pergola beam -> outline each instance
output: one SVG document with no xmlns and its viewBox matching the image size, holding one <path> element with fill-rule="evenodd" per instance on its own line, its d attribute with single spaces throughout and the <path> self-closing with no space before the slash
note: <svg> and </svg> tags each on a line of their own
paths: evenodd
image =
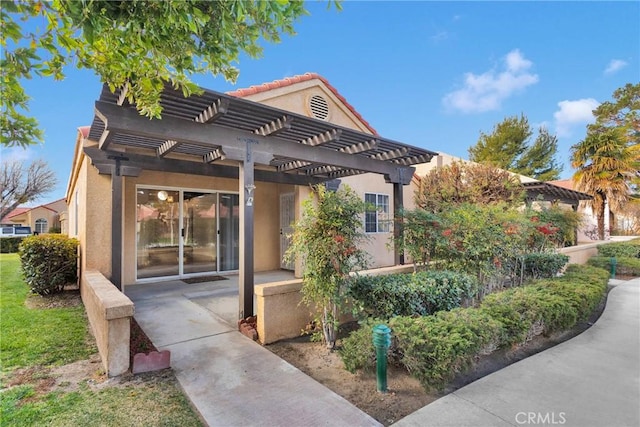
<svg viewBox="0 0 640 427">
<path fill-rule="evenodd" d="M 206 163 L 212 163 L 217 160 L 223 160 L 227 157 L 226 156 L 224 152 L 221 148 L 218 148 L 208 153 L 204 156 L 203 157 L 203 161 Z"/>
<path fill-rule="evenodd" d="M 219 98 L 213 103 L 199 114 L 194 120 L 199 123 L 209 123 L 213 122 L 223 115 L 227 113 L 229 105 L 229 100 L 223 98 Z"/>
<path fill-rule="evenodd" d="M 132 166 L 138 167 L 142 169 L 172 173 L 186 173 L 195 175 L 239 179 L 238 167 L 232 166 L 167 158 L 161 158 L 132 153 L 127 153 L 128 163 Z M 328 180 L 317 177 L 302 175 L 280 173 L 256 168 L 255 175 L 255 181 L 305 186 L 318 184 Z M 98 150 L 98 147 L 86 147 L 82 150 L 91 160 L 93 165 L 97 167 L 103 173 L 108 173 L 107 165 L 111 165 L 115 163 L 108 157 L 123 154 L 119 152 Z"/>
<path fill-rule="evenodd" d="M 360 155 L 353 155 L 335 150 L 319 148 L 294 142 L 274 136 L 263 136 L 254 134 L 248 131 L 211 124 L 206 125 L 168 116 L 161 119 L 148 119 L 139 115 L 135 109 L 119 107 L 109 103 L 96 101 L 96 115 L 104 120 L 106 130 L 113 132 L 155 139 L 171 139 L 213 149 L 220 147 L 224 151 L 245 151 L 247 142 L 252 143 L 255 159 L 266 159 L 276 157 L 292 158 L 308 162 L 328 165 L 343 169 L 350 169 L 381 174 L 390 182 L 397 182 L 398 177 L 407 173 L 400 173 L 401 169 L 411 170 L 410 176 L 414 168 L 398 165 L 385 161 Z M 389 153 L 409 150 L 402 148 Z"/>
<path fill-rule="evenodd" d="M 401 157 L 405 155 L 409 152 L 409 148 L 402 147 L 397 149 L 389 151 L 382 153 L 375 154 L 371 156 L 370 157 L 374 159 L 385 160 L 390 160 L 395 159 Z"/>
<path fill-rule="evenodd" d="M 255 134 L 265 136 L 276 135 L 286 130 L 290 129 L 293 118 L 285 115 L 281 118 L 276 119 L 269 123 L 262 126 L 254 131 Z"/>
<path fill-rule="evenodd" d="M 291 162 L 283 164 L 277 167 L 278 172 L 285 172 L 302 168 L 310 165 L 312 164 L 308 162 L 296 161 L 291 161 Z"/>
<path fill-rule="evenodd" d="M 299 142 L 302 144 L 312 146 L 317 146 L 339 141 L 343 130 L 337 129 L 332 129 L 334 130 L 327 131 L 317 135 L 310 137 Z"/>
<path fill-rule="evenodd" d="M 180 144 L 178 141 L 174 140 L 166 140 L 157 150 L 157 156 L 160 157 L 164 157 L 172 151 L 176 149 Z"/>
<path fill-rule="evenodd" d="M 361 153 L 375 149 L 378 145 L 378 141 L 374 139 L 369 141 L 359 143 L 346 147 L 342 148 L 338 151 L 350 154 L 356 154 Z"/>
</svg>

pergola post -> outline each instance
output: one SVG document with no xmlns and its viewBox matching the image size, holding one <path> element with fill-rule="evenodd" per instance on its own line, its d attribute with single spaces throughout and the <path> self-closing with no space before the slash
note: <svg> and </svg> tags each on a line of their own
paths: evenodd
<svg viewBox="0 0 640 427">
<path fill-rule="evenodd" d="M 122 254 L 123 242 L 122 235 L 123 229 L 122 178 L 120 171 L 120 159 L 116 159 L 111 176 L 112 198 L 112 205 L 111 244 L 112 248 L 111 261 L 111 282 L 122 292 Z"/>
<path fill-rule="evenodd" d="M 240 230 L 239 265 L 239 320 L 254 315 L 254 307 L 253 303 L 254 295 L 254 192 L 255 188 L 254 177 L 254 159 L 252 153 L 252 142 L 246 142 L 245 159 L 239 163 L 239 208 Z"/>
<path fill-rule="evenodd" d="M 403 208 L 404 210 L 403 201 L 403 182 L 398 183 L 393 183 L 393 193 L 395 214 L 394 233 L 394 240 L 396 243 L 394 246 L 394 259 L 395 265 L 405 265 L 404 250 L 397 244 L 403 237 Z"/>
</svg>

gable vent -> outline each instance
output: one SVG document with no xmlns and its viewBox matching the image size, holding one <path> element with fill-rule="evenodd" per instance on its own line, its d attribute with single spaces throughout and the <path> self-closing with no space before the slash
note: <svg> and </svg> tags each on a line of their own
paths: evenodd
<svg viewBox="0 0 640 427">
<path fill-rule="evenodd" d="M 313 95 L 310 99 L 309 104 L 311 112 L 313 117 L 322 120 L 327 120 L 329 115 L 329 108 L 328 103 L 325 98 L 319 95 Z"/>
</svg>

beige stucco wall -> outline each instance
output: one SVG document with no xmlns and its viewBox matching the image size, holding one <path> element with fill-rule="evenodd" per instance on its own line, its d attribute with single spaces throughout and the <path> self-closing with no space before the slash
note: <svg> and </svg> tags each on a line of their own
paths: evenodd
<svg viewBox="0 0 640 427">
<path fill-rule="evenodd" d="M 104 175 L 99 175 L 97 169 L 89 164 L 89 160 L 85 157 L 81 165 L 77 182 L 78 196 L 80 200 L 78 211 L 78 236 L 81 247 L 81 265 L 82 271 L 97 270 L 107 278 L 111 278 L 111 187 L 110 176 Z"/>
<path fill-rule="evenodd" d="M 369 129 L 357 119 L 357 118 L 320 80 L 315 79 L 276 89 L 265 92 L 260 92 L 243 98 L 270 106 L 310 117 L 313 117 L 309 107 L 309 101 L 312 96 L 317 95 L 322 96 L 327 102 L 329 109 L 329 114 L 326 121 L 349 128 L 355 129 L 362 132 L 371 133 Z"/>
<path fill-rule="evenodd" d="M 364 200 L 365 193 L 370 193 L 383 194 L 389 196 L 389 215 L 388 219 L 393 221 L 395 209 L 393 193 L 393 185 L 386 183 L 382 175 L 372 174 L 365 174 L 344 178 L 341 185 L 348 185 Z M 393 231 L 393 223 L 391 223 L 389 232 L 373 233 L 366 233 L 367 237 L 367 243 L 365 243 L 365 249 L 368 253 L 370 257 L 370 267 L 373 268 L 385 267 L 394 265 L 394 254 L 393 249 L 388 245 L 392 243 Z M 364 216 L 363 218 L 363 230 L 364 228 Z"/>
</svg>

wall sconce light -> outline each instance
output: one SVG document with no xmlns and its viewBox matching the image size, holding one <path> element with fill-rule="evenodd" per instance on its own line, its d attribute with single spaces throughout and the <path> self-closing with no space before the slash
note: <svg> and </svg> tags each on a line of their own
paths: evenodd
<svg viewBox="0 0 640 427">
<path fill-rule="evenodd" d="M 246 206 L 253 206 L 253 193 L 255 189 L 255 185 L 250 184 L 245 186 L 246 194 L 247 192 L 246 202 Z"/>
<path fill-rule="evenodd" d="M 162 190 L 160 191 L 158 191 L 157 196 L 158 199 L 162 201 L 166 201 L 168 198 L 168 194 L 166 191 Z"/>
</svg>

